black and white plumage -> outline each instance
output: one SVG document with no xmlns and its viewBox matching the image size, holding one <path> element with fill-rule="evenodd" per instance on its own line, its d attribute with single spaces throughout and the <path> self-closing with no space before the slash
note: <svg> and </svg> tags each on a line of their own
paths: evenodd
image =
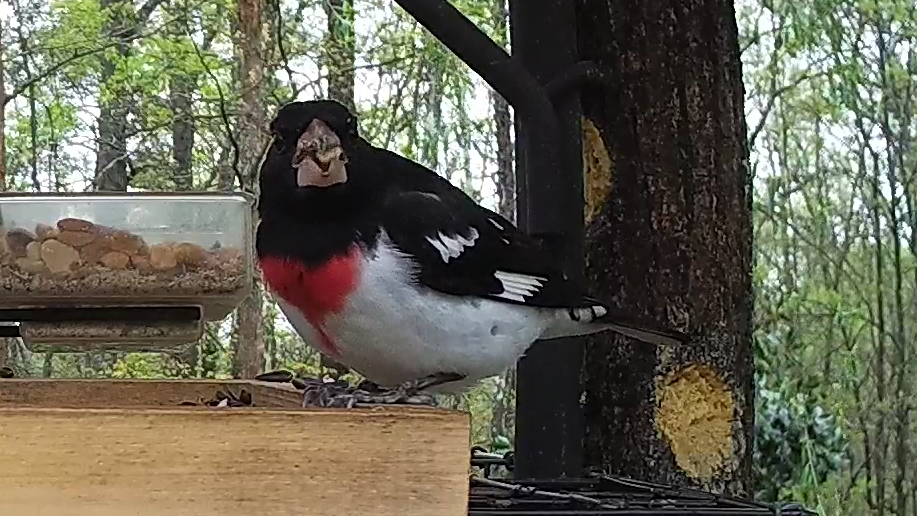
<svg viewBox="0 0 917 516">
<path fill-rule="evenodd" d="M 293 326 L 309 342 L 381 386 L 391 387 L 434 374 L 457 373 L 464 378 L 430 389 L 442 392 L 458 391 L 510 367 L 535 340 L 587 334 L 609 329 L 655 344 L 676 344 L 685 338 L 677 332 L 647 329 L 609 319 L 607 307 L 580 292 L 558 267 L 538 240 L 518 231 L 507 219 L 475 203 L 468 195 L 431 170 L 387 150 L 374 147 L 358 136 L 355 117 L 334 101 L 293 102 L 281 108 L 272 123 L 273 140 L 261 166 L 259 210 L 261 219 L 256 238 L 257 252 L 266 283 Z"/>
</svg>

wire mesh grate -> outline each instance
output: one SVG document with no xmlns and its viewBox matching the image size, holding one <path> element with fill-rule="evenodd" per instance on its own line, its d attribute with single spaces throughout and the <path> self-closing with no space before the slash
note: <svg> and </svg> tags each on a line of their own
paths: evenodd
<svg viewBox="0 0 917 516">
<path fill-rule="evenodd" d="M 665 516 L 687 515 L 698 516 L 816 516 L 798 504 L 768 504 L 686 488 L 679 488 L 610 475 L 596 474 L 587 477 L 532 481 L 520 481 L 490 478 L 494 469 L 500 467 L 513 470 L 513 453 L 493 454 L 478 448 L 473 450 L 472 465 L 484 471 L 483 476 L 472 476 L 469 504 L 469 516 Z"/>
</svg>

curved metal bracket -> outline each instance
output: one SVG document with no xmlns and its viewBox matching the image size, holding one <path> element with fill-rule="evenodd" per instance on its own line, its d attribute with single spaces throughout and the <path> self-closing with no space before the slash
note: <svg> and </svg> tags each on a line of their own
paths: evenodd
<svg viewBox="0 0 917 516">
<path fill-rule="evenodd" d="M 516 110 L 518 116 L 529 126 L 537 129 L 530 134 L 531 143 L 550 153 L 533 166 L 556 168 L 560 166 L 557 144 L 558 132 L 558 120 L 548 92 L 525 67 L 494 42 L 472 22 L 446 0 L 394 0 L 405 10 L 484 80 Z"/>
<path fill-rule="evenodd" d="M 583 83 L 602 78 L 594 63 L 577 62 L 575 7 L 570 0 L 509 0 L 510 28 L 513 56 L 508 54 L 446 0 L 394 0 L 510 103 L 516 113 L 517 221 L 520 229 L 539 238 L 574 282 L 582 282 L 584 247 L 581 107 L 576 92 Z M 582 409 L 580 405 L 579 371 L 582 358 L 582 341 L 568 340 L 559 345 L 556 341 L 535 343 L 518 364 L 516 411 L 516 477 L 548 478 L 578 475 L 582 465 Z"/>
</svg>

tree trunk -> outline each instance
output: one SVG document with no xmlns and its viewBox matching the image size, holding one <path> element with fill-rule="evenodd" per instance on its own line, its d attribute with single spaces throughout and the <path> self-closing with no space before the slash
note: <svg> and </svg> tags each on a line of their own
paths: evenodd
<svg viewBox="0 0 917 516">
<path fill-rule="evenodd" d="M 355 60 L 354 9 L 352 0 L 324 0 L 324 8 L 327 18 L 327 30 L 322 57 L 323 64 L 327 68 L 328 78 L 328 97 L 341 103 L 348 107 L 351 111 L 355 111 Z"/>
<path fill-rule="evenodd" d="M 191 190 L 193 186 L 193 175 L 192 166 L 195 131 L 192 108 L 192 96 L 195 84 L 195 80 L 183 71 L 176 71 L 170 78 L 170 101 L 173 113 L 172 131 L 174 168 L 173 179 L 175 189 L 179 191 Z"/>
<path fill-rule="evenodd" d="M 492 91 L 489 94 L 494 116 L 496 145 L 497 151 L 496 161 L 497 167 L 494 180 L 496 184 L 498 202 L 497 211 L 512 222 L 516 222 L 516 186 L 514 164 L 514 150 L 511 131 L 513 124 L 513 120 L 509 103 L 498 92 Z M 506 0 L 494 0 L 491 6 L 491 14 L 494 24 L 495 41 L 509 51 L 506 44 L 509 38 L 509 15 Z"/>
<path fill-rule="evenodd" d="M 4 55 L 5 49 L 2 44 L 2 39 L 4 28 L 0 19 L 0 192 L 6 191 L 6 188 L 5 120 L 6 92 Z M 10 347 L 15 345 L 15 339 L 0 339 L 0 367 L 7 366 L 9 351 Z M 4 223 L 2 213 L 0 210 L 0 237 L 5 237 Z"/>
<path fill-rule="evenodd" d="M 511 129 L 513 122 L 508 102 L 496 92 L 490 92 L 491 100 L 493 106 L 497 146 L 497 166 L 495 179 L 498 201 L 497 212 L 514 223 L 516 219 L 515 172 L 513 168 L 514 152 L 511 134 Z"/>
<path fill-rule="evenodd" d="M 2 44 L 2 37 L 4 30 L 1 19 L 0 21 L 0 192 L 4 191 L 6 186 L 5 145 L 5 108 L 7 100 L 5 77 L 4 55 L 5 49 Z M 2 214 L 0 214 L 0 229 L 3 224 Z"/>
<path fill-rule="evenodd" d="M 594 336 L 586 347 L 582 378 L 585 398 L 585 464 L 615 474 L 742 495 L 750 493 L 753 410 L 751 247 L 751 184 L 747 166 L 741 68 L 733 3 L 728 0 L 685 0 L 662 2 L 577 0 L 580 58 L 596 62 L 604 73 L 604 83 L 588 85 L 582 92 L 587 203 L 587 283 L 617 311 L 689 332 L 692 342 L 679 347 L 658 348 L 609 333 Z"/>
<path fill-rule="evenodd" d="M 240 0 L 238 4 L 239 28 L 239 38 L 238 42 L 241 92 L 241 104 L 239 114 L 239 127 L 240 164 L 243 175 L 241 188 L 253 192 L 257 184 L 257 167 L 262 153 L 263 131 L 266 125 L 266 119 L 262 94 L 264 81 L 264 66 L 262 52 L 262 5 L 260 0 Z M 262 293 L 259 279 L 256 275 L 251 293 L 240 305 L 237 312 L 238 331 L 234 341 L 232 369 L 236 378 L 251 378 L 262 372 L 264 364 L 264 353 L 262 309 Z"/>
<path fill-rule="evenodd" d="M 128 132 L 128 116 L 130 112 L 130 93 L 114 81 L 117 64 L 103 52 L 99 57 L 101 65 L 98 128 L 98 147 L 94 183 L 95 191 L 126 191 L 131 179 L 128 168 L 129 158 L 127 154 Z M 104 10 L 109 10 L 110 21 L 104 25 L 102 37 L 112 37 L 120 40 L 115 47 L 120 61 L 131 55 L 129 42 L 148 20 L 154 11 L 164 0 L 148 0 L 135 10 L 132 4 L 124 0 L 101 0 L 99 5 Z"/>
<path fill-rule="evenodd" d="M 36 89 L 33 74 L 32 65 L 34 57 L 23 24 L 32 17 L 22 9 L 21 3 L 16 0 L 11 2 L 14 16 L 18 18 L 19 22 L 16 27 L 17 38 L 22 55 L 21 64 L 21 69 L 24 76 L 23 79 L 29 84 L 28 89 L 30 142 L 29 157 L 30 174 L 33 188 L 36 192 L 41 192 L 41 186 L 38 176 L 38 131 Z"/>
<path fill-rule="evenodd" d="M 197 83 L 196 76 L 184 68 L 176 67 L 169 71 L 169 101 L 172 113 L 172 179 L 174 191 L 189 191 L 194 189 L 193 158 L 196 130 L 193 109 L 193 96 Z M 188 12 L 178 10 L 169 35 L 179 41 L 184 40 L 191 31 Z M 196 371 L 199 362 L 202 339 L 177 356 L 178 360 L 189 367 L 192 372 Z M 175 216 L 192 218 L 193 214 L 190 207 L 180 207 Z M 205 47 L 209 38 L 205 35 Z"/>
<path fill-rule="evenodd" d="M 129 101 L 125 92 L 120 90 L 120 85 L 113 83 L 117 64 L 103 53 L 100 56 L 101 67 L 98 130 L 98 146 L 95 175 L 95 189 L 99 191 L 126 191 L 129 181 L 127 165 L 127 122 L 129 110 Z M 118 0 L 101 0 L 100 5 L 102 9 L 111 9 L 111 23 L 104 26 L 103 32 L 121 34 L 129 24 L 124 12 L 124 8 Z M 125 59 L 129 53 L 128 43 L 119 43 L 116 47 L 120 59 Z"/>
</svg>

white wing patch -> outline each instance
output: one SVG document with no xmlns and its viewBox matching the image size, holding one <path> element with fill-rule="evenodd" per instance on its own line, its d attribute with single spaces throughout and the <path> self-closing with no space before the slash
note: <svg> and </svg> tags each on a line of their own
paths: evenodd
<svg viewBox="0 0 917 516">
<path fill-rule="evenodd" d="M 488 218 L 489 222 L 493 225 L 499 230 L 504 230 L 504 227 L 498 223 L 495 219 L 491 218 Z"/>
<path fill-rule="evenodd" d="M 540 277 L 523 274 L 500 271 L 496 271 L 494 275 L 502 284 L 504 292 L 496 296 L 520 302 L 524 302 L 526 297 L 531 297 L 537 293 L 547 280 L 547 278 Z"/>
<path fill-rule="evenodd" d="M 479 237 L 479 232 L 473 227 L 469 227 L 470 238 L 465 238 L 460 235 L 450 236 L 445 235 L 441 232 L 437 233 L 436 237 L 424 237 L 439 253 L 444 262 L 448 263 L 450 259 L 459 257 L 463 253 L 465 249 L 473 246 Z"/>
<path fill-rule="evenodd" d="M 434 193 L 428 192 L 418 192 L 418 193 L 434 200 L 437 201 L 441 202 L 442 201 L 441 197 Z"/>
</svg>

